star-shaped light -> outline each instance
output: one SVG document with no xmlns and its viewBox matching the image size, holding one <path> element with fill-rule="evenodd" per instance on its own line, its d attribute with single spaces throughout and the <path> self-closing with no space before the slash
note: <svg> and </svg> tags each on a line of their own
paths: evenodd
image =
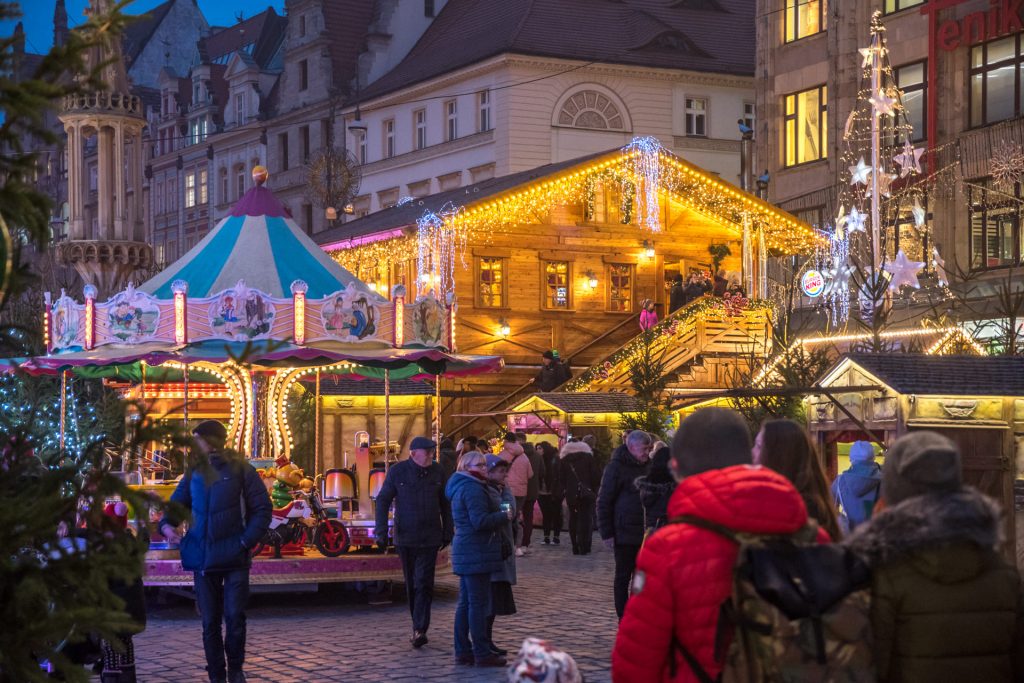
<svg viewBox="0 0 1024 683">
<path fill-rule="evenodd" d="M 863 59 L 862 64 L 862 68 L 872 66 L 874 53 L 876 52 L 876 48 L 872 47 L 868 47 L 859 49 L 859 53 L 862 55 Z"/>
<path fill-rule="evenodd" d="M 888 115 L 892 115 L 894 110 L 894 106 L 898 100 L 888 95 L 884 90 L 879 90 L 868 99 L 872 104 L 876 112 L 879 116 Z"/>
<path fill-rule="evenodd" d="M 884 171 L 882 171 L 877 176 L 878 178 L 879 194 L 883 196 L 891 196 L 891 184 L 895 177 L 895 176 Z M 868 188 L 868 193 L 870 196 L 872 188 Z"/>
<path fill-rule="evenodd" d="M 944 286 L 948 285 L 948 279 L 945 267 L 945 261 L 940 255 L 937 247 L 933 247 L 932 252 L 932 264 L 935 270 L 939 286 Z"/>
<path fill-rule="evenodd" d="M 904 285 L 914 288 L 920 288 L 917 274 L 924 267 L 925 263 L 913 261 L 909 260 L 901 248 L 897 254 L 895 259 L 884 266 L 884 270 L 890 273 L 892 277 L 889 283 L 889 288 L 894 291 L 898 291 Z"/>
<path fill-rule="evenodd" d="M 847 263 L 838 263 L 831 268 L 826 275 L 828 275 L 825 293 L 826 296 L 834 298 L 839 296 L 848 295 L 849 289 L 849 284 L 853 271 L 853 267 Z"/>
<path fill-rule="evenodd" d="M 855 232 L 865 232 L 865 222 L 867 218 L 867 214 L 859 212 L 857 208 L 853 206 L 846 220 L 847 231 L 851 234 Z"/>
<path fill-rule="evenodd" d="M 908 140 L 904 146 L 902 153 L 897 155 L 893 158 L 894 162 L 900 166 L 900 178 L 905 177 L 913 173 L 919 174 L 922 172 L 920 160 L 924 152 L 924 148 L 914 148 Z"/>
<path fill-rule="evenodd" d="M 920 203 L 919 198 L 915 197 L 913 206 L 911 210 L 913 215 L 916 227 L 924 227 L 926 220 L 926 212 Z"/>
<path fill-rule="evenodd" d="M 867 184 L 868 178 L 873 170 L 871 166 L 867 165 L 862 156 L 856 165 L 848 167 L 851 174 L 850 184 Z"/>
</svg>

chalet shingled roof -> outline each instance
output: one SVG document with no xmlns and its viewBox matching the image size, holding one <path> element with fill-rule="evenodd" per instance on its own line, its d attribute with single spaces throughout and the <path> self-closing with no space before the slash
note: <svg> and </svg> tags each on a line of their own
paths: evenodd
<svg viewBox="0 0 1024 683">
<path fill-rule="evenodd" d="M 533 395 L 537 398 L 567 413 L 627 413 L 640 411 L 641 407 L 636 398 L 629 394 L 613 392 L 541 392 Z"/>
<path fill-rule="evenodd" d="M 1024 356 L 983 356 L 951 355 L 946 356 L 903 353 L 850 353 L 844 355 L 835 367 L 848 359 L 873 375 L 893 389 L 903 394 L 974 396 L 1024 396 Z"/>
</svg>

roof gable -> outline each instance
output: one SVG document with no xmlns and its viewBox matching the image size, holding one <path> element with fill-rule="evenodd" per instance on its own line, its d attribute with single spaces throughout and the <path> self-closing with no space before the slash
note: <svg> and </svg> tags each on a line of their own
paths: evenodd
<svg viewBox="0 0 1024 683">
<path fill-rule="evenodd" d="M 844 355 L 836 365 L 825 375 L 826 379 L 833 376 L 847 362 L 855 364 L 896 391 L 905 394 L 971 396 L 1024 396 L 1024 356 L 973 356 L 951 355 L 945 356 L 903 353 L 884 354 L 872 353 L 851 353 Z"/>
</svg>

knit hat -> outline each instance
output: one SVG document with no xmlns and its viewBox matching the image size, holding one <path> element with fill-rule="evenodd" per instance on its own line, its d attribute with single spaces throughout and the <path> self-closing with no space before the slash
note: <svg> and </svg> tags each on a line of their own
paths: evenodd
<svg viewBox="0 0 1024 683">
<path fill-rule="evenodd" d="M 227 431 L 224 425 L 220 422 L 216 420 L 205 420 L 197 425 L 192 431 L 193 435 L 203 437 L 212 447 L 222 447 L 227 439 Z"/>
<path fill-rule="evenodd" d="M 871 442 L 865 441 L 856 441 L 851 446 L 849 452 L 849 458 L 851 463 L 868 462 L 872 460 L 875 456 L 875 452 Z"/>
<path fill-rule="evenodd" d="M 112 519 L 117 526 L 123 529 L 127 528 L 128 514 L 128 506 L 123 502 L 118 501 L 105 504 L 103 512 L 106 516 Z"/>
<path fill-rule="evenodd" d="M 490 471 L 500 466 L 509 467 L 509 463 L 498 455 L 490 454 L 486 454 L 485 459 L 488 471 Z"/>
<path fill-rule="evenodd" d="M 510 663 L 507 673 L 508 683 L 583 683 L 583 678 L 576 663 L 569 654 L 554 647 L 547 641 L 532 637 L 524 640 L 522 647 L 514 660 Z"/>
<path fill-rule="evenodd" d="M 549 350 L 542 352 L 542 357 L 550 360 L 554 360 L 556 356 L 554 352 L 550 350 Z"/>
<path fill-rule="evenodd" d="M 704 408 L 696 411 L 682 421 L 673 438 L 671 452 L 678 465 L 677 470 L 680 476 L 689 476 L 716 469 L 737 465 L 752 463 L 750 432 L 745 421 L 736 411 L 723 408 Z"/>
<path fill-rule="evenodd" d="M 882 471 L 882 495 L 888 505 L 894 505 L 908 498 L 928 494 L 947 494 L 957 492 L 962 486 L 961 454 L 955 443 L 938 433 L 927 431 L 909 433 L 898 439 L 886 453 Z"/>
</svg>

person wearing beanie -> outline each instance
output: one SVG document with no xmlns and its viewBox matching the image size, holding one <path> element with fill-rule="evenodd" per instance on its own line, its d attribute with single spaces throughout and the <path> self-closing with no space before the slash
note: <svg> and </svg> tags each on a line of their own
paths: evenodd
<svg viewBox="0 0 1024 683">
<path fill-rule="evenodd" d="M 103 534 L 116 542 L 127 541 L 129 551 L 136 560 L 139 568 L 138 576 L 130 583 L 120 579 L 111 579 L 109 585 L 111 592 L 125 602 L 124 610 L 135 624 L 130 628 L 119 630 L 113 640 L 103 636 L 100 641 L 101 661 L 100 683 L 136 683 L 137 677 L 133 637 L 145 629 L 147 615 L 146 611 L 144 587 L 142 579 L 145 552 L 148 547 L 148 533 L 137 539 L 128 528 L 129 508 L 123 501 L 106 503 L 103 510 L 108 525 Z"/>
<path fill-rule="evenodd" d="M 182 521 L 170 508 L 157 526 L 170 543 L 179 543 L 182 568 L 194 572 L 194 587 L 203 627 L 203 641 L 210 683 L 244 683 L 246 628 L 245 606 L 248 599 L 251 551 L 264 535 L 271 521 L 272 505 L 267 491 L 255 469 L 238 454 L 225 451 L 227 431 L 222 423 L 208 419 L 192 429 L 197 463 L 186 471 L 170 500 L 192 513 L 189 532 L 182 538 L 176 529 Z M 226 630 L 222 635 L 222 620 Z"/>
<path fill-rule="evenodd" d="M 793 485 L 782 474 L 752 464 L 750 432 L 746 423 L 736 411 L 719 408 L 700 409 L 683 420 L 672 441 L 669 468 L 679 482 L 668 503 L 668 523 L 648 537 L 638 557 L 629 600 L 618 630 L 612 656 L 612 680 L 616 683 L 653 683 L 664 681 L 695 683 L 701 679 L 680 652 L 684 647 L 711 679 L 718 677 L 725 665 L 716 654 L 716 635 L 721 605 L 731 594 L 738 547 L 711 530 L 674 520 L 682 516 L 695 517 L 736 532 L 761 535 L 790 535 L 804 528 L 808 520 L 804 501 Z M 827 541 L 827 534 L 819 531 L 819 541 Z"/>
<path fill-rule="evenodd" d="M 601 472 L 588 441 L 591 435 L 587 435 L 582 441 L 570 441 L 563 446 L 559 454 L 559 465 L 566 502 L 569 514 L 568 526 L 573 555 L 588 555 L 592 548 L 594 509 L 597 493 L 601 480 Z"/>
<path fill-rule="evenodd" d="M 848 533 L 869 519 L 880 494 L 881 478 L 881 469 L 875 461 L 875 452 L 872 443 L 867 441 L 856 441 L 851 446 L 849 454 L 850 467 L 836 478 L 831 487 L 831 492 L 839 511 L 839 525 L 844 533 Z"/>
<path fill-rule="evenodd" d="M 1002 512 L 996 502 L 962 483 L 960 450 L 951 440 L 935 432 L 921 431 L 908 434 L 895 441 L 885 455 L 878 512 L 843 542 L 866 561 L 872 570 L 872 621 L 878 681 L 947 681 L 987 683 L 1024 681 L 1024 611 L 1018 571 L 1000 556 Z"/>
<path fill-rule="evenodd" d="M 394 503 L 394 544 L 401 560 L 413 629 L 409 640 L 413 648 L 420 648 L 427 644 L 438 552 L 450 543 L 454 532 L 450 506 L 443 489 L 448 478 L 442 464 L 434 461 L 434 455 L 437 444 L 427 436 L 417 436 L 410 442 L 408 458 L 389 467 L 375 503 L 375 538 L 379 548 L 387 549 L 389 511 Z"/>
<path fill-rule="evenodd" d="M 542 353 L 542 368 L 533 381 L 543 393 L 552 391 L 571 378 L 571 371 L 566 362 L 559 358 L 557 352 L 553 350 L 547 350 Z"/>
</svg>

